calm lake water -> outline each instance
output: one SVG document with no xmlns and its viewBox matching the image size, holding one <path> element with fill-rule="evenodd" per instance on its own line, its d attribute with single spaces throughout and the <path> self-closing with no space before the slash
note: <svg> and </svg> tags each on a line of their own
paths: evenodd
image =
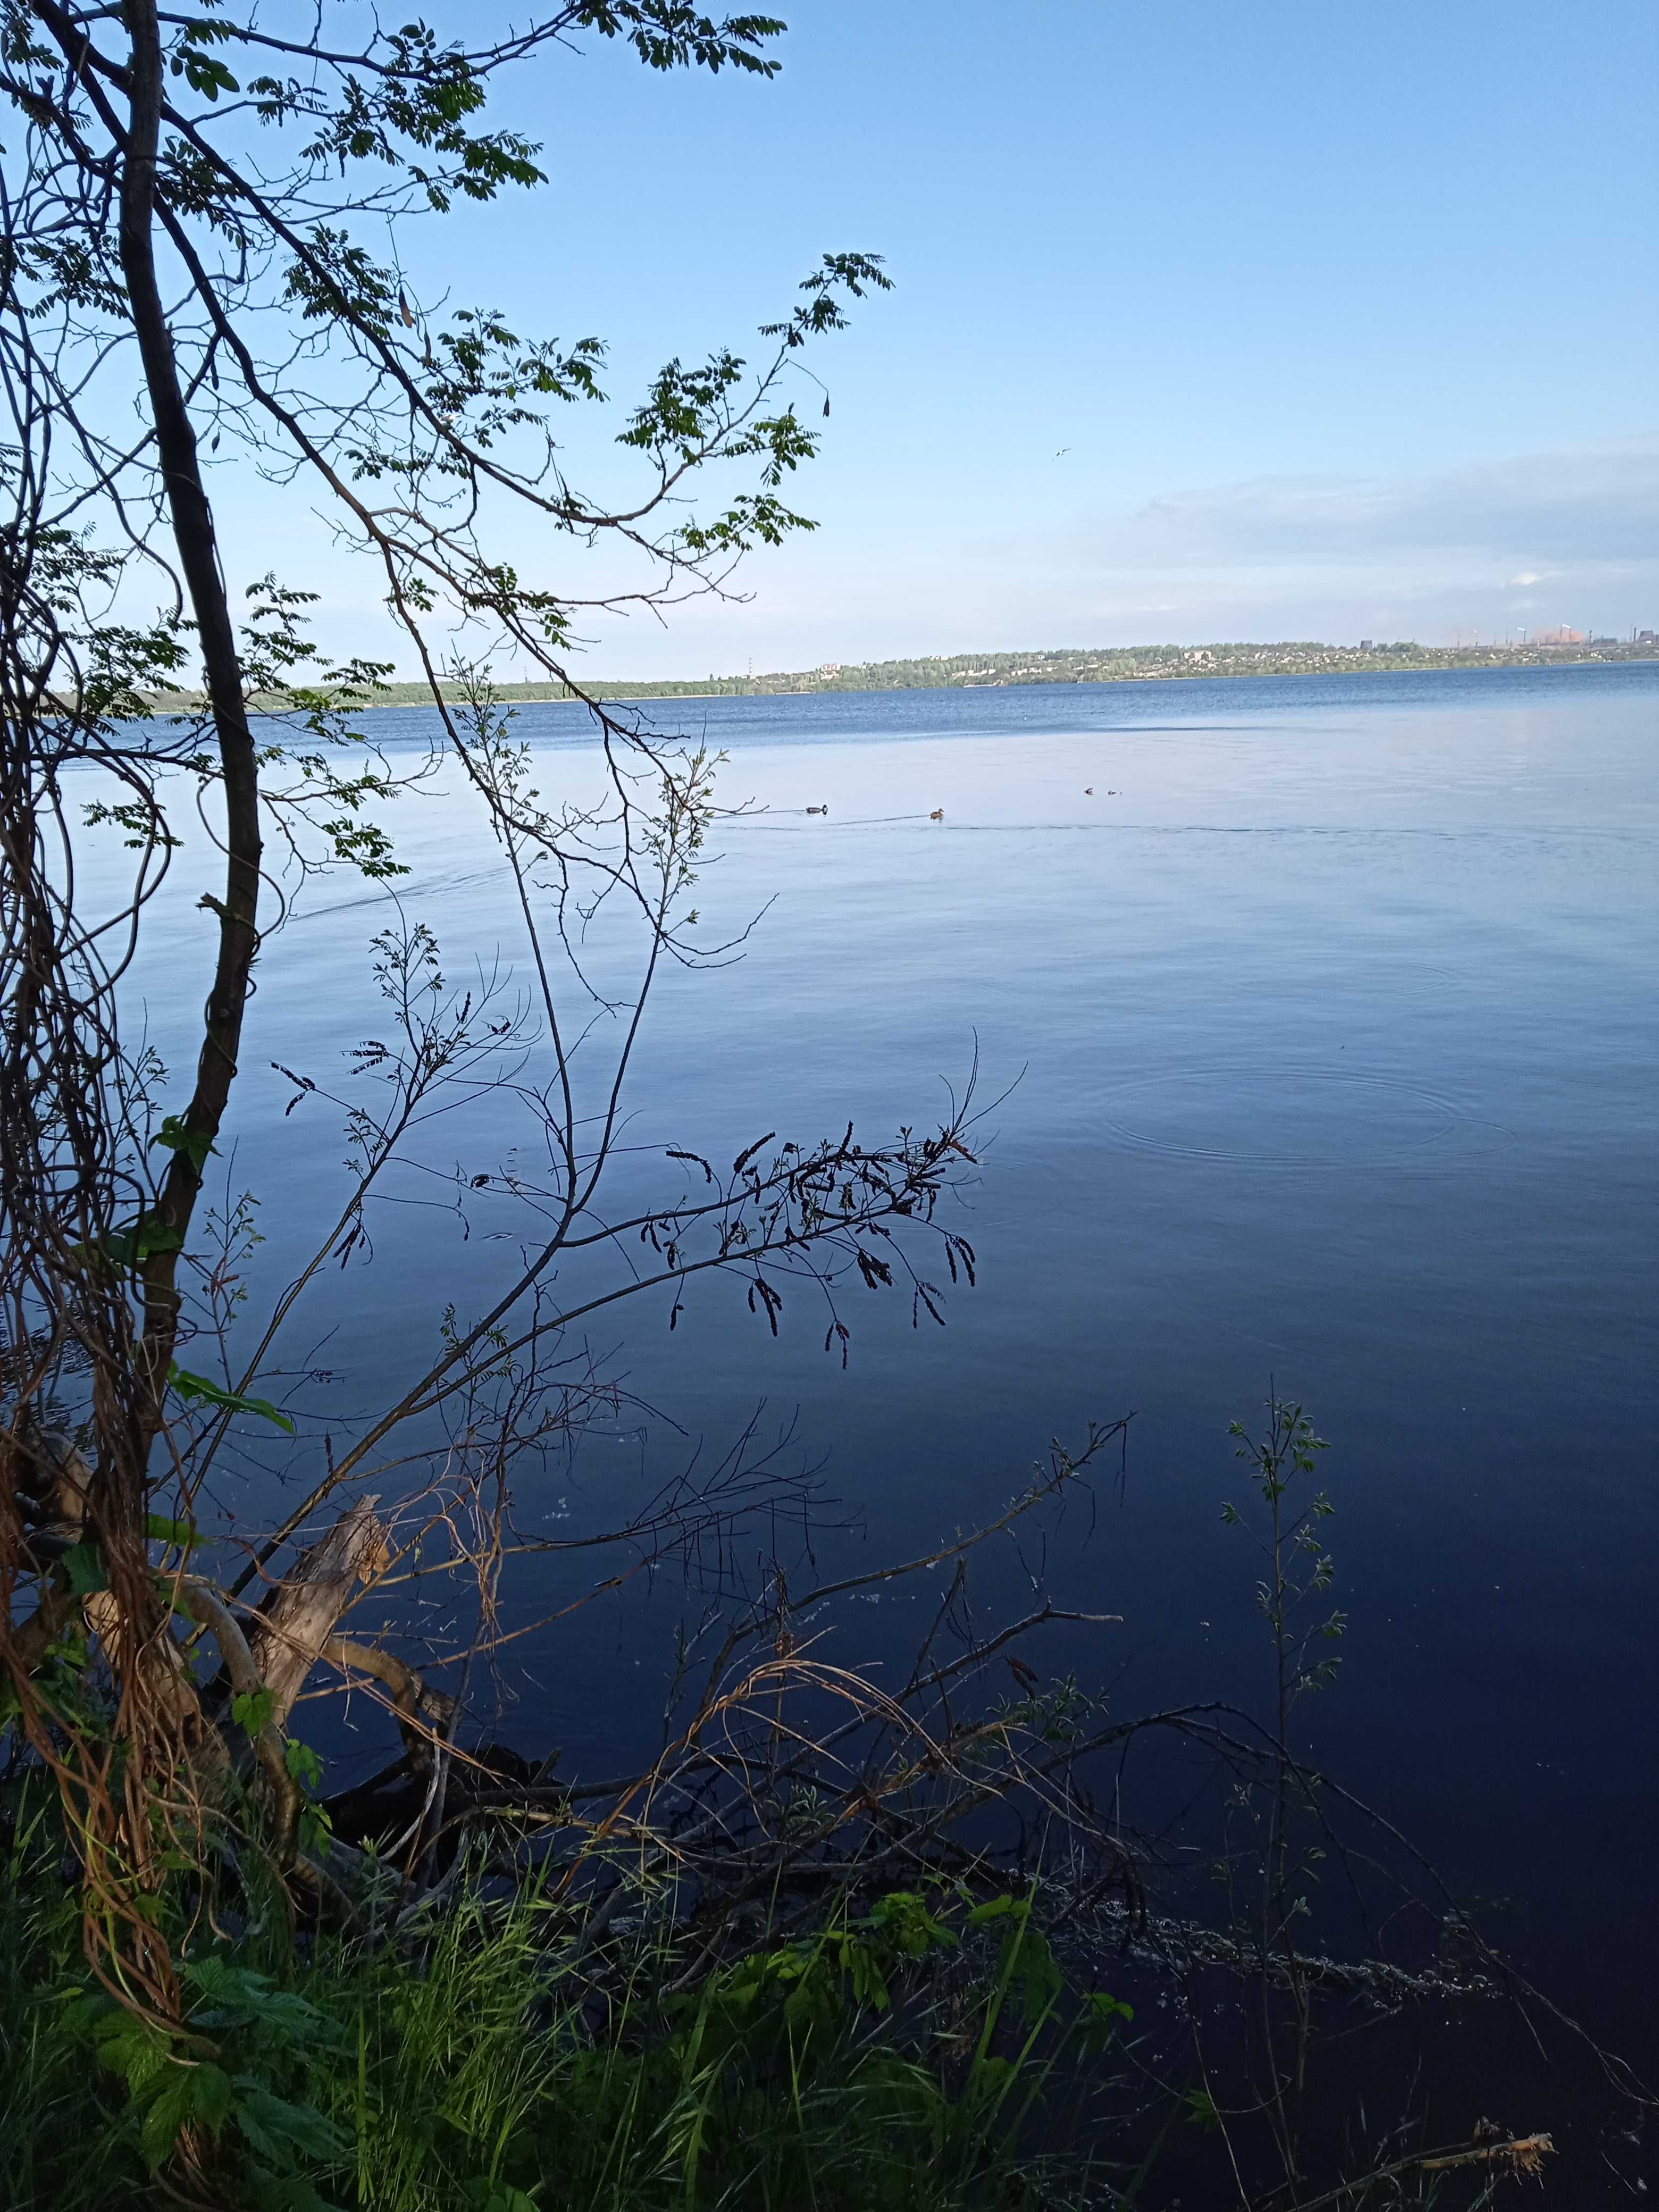
<svg viewBox="0 0 1659 2212">
<path fill-rule="evenodd" d="M 1226 1423 L 1255 1419 L 1270 1385 L 1309 1404 L 1324 1436 L 1346 1658 L 1319 1719 L 1323 1755 L 1425 1842 L 1454 1879 L 1516 1900 L 1506 1930 L 1573 2002 L 1594 2003 L 1629 2044 L 1652 2030 L 1656 1654 L 1659 1199 L 1659 665 L 689 702 L 650 709 L 730 752 L 722 790 L 757 811 L 723 826 L 696 898 L 710 935 L 763 914 L 737 965 L 664 981 L 633 1085 L 631 1141 L 732 1154 L 752 1139 L 931 1120 L 978 1056 L 991 1141 L 960 1222 L 981 1255 L 981 1284 L 918 1334 L 896 1300 L 850 1294 L 851 1365 L 824 1357 L 823 1311 L 794 1300 L 775 1342 L 732 1290 L 702 1291 L 671 1338 L 664 1301 L 597 1335 L 636 1392 L 717 1452 L 761 1404 L 864 1522 L 858 1557 L 907 1552 L 1000 1506 L 1051 1437 L 1134 1410 L 1127 1480 L 1052 1558 L 1061 1596 L 1125 1616 L 1121 1628 L 1054 1638 L 1048 1662 L 1113 1681 L 1119 1708 L 1189 1692 L 1253 1698 L 1267 1686 L 1247 1546 L 1218 1516 L 1237 1485 Z M 272 1271 L 294 1252 L 319 1161 L 332 1170 L 337 1115 L 310 1106 L 283 1119 L 291 1089 L 270 1060 L 327 1077 L 341 1040 L 374 1030 L 366 947 L 386 908 L 315 890 L 270 952 L 252 1022 L 236 1178 L 259 1189 Z M 483 1229 L 405 1205 L 377 1222 L 377 1267 L 330 1284 L 314 1358 L 351 1373 L 339 1406 L 366 1405 L 451 1297 L 465 1311 L 503 1261 Z M 605 1767 L 654 1705 L 661 1645 L 624 1604 L 526 1647 L 531 1736 L 567 1742 L 566 1769 Z M 400 806 L 410 906 L 438 930 L 448 968 L 525 955 L 475 813 L 434 795 Z M 583 1513 L 685 1455 L 667 1423 L 628 1414 L 588 1446 L 544 1514 Z M 589 772 L 576 714 L 522 711 L 547 795 Z M 434 1157 L 490 1165 L 486 1127 L 440 1133 Z M 180 904 L 172 952 L 202 966 L 200 929 Z M 992 1597 L 1019 1601 L 1018 1561 L 993 1563 Z M 867 1658 L 894 1649 L 894 1624 L 872 1608 Z M 388 712 L 374 726 L 399 743 L 420 720 Z M 175 1011 L 153 981 L 151 1018 L 165 1032 Z M 659 1589 L 653 1618 L 665 1632 L 681 1597 Z"/>
</svg>

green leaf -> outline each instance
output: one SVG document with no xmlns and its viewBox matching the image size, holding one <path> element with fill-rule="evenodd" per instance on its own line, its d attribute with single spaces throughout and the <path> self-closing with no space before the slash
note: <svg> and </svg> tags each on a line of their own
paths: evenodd
<svg viewBox="0 0 1659 2212">
<path fill-rule="evenodd" d="M 1114 2039 L 1121 2024 L 1127 2026 L 1134 2017 L 1133 2007 L 1103 1990 L 1086 1995 L 1076 2026 L 1077 2035 L 1086 2048 L 1097 2051 Z"/>
<path fill-rule="evenodd" d="M 155 1514 L 147 1514 L 145 1517 L 145 1532 L 148 1539 L 170 1544 L 186 1551 L 200 1540 L 198 1533 L 190 1523 Z"/>
<path fill-rule="evenodd" d="M 182 2070 L 161 2085 L 144 2112 L 140 2131 L 140 2150 L 150 2173 L 155 2174 L 170 2156 L 179 2133 L 191 2118 L 191 2098 L 188 2081 Z"/>
<path fill-rule="evenodd" d="M 844 1947 L 842 1961 L 850 1974 L 855 2001 L 879 2012 L 888 2010 L 891 2002 L 887 1981 L 875 1956 L 866 1945 L 855 1940 Z"/>
<path fill-rule="evenodd" d="M 232 2106 L 234 2093 L 230 2078 L 213 2062 L 191 2063 L 174 2061 L 149 2098 L 141 2126 L 141 2150 L 152 2172 L 157 2171 L 171 2154 L 180 2133 L 188 2126 L 200 2127 L 216 2138 Z"/>
<path fill-rule="evenodd" d="M 969 1916 L 969 1923 L 973 1926 L 981 1926 L 1019 1909 L 1022 1902 L 1007 1894 L 1004 1894 L 973 1908 Z"/>
<path fill-rule="evenodd" d="M 101 1990 L 68 1993 L 64 2021 L 72 2034 L 86 2037 L 94 2045 L 100 2064 L 124 2079 L 134 2097 L 141 2096 L 149 2084 L 164 2072 L 169 2063 L 169 2047 L 165 2039 L 148 2023 L 137 2019 Z"/>
<path fill-rule="evenodd" d="M 313 1857 L 324 1855 L 332 1830 L 331 1818 L 325 1807 L 313 1800 L 307 1802 L 301 1811 L 297 1831 L 298 1845 L 301 1852 Z"/>
<path fill-rule="evenodd" d="M 1222 2116 L 1213 2099 L 1206 2090 L 1195 2089 L 1187 2093 L 1182 2100 L 1189 2122 L 1206 2132 L 1218 2131 L 1222 2124 Z"/>
<path fill-rule="evenodd" d="M 321 1778 L 322 1762 L 315 1750 L 300 1740 L 289 1738 L 285 1750 L 285 1765 L 289 1776 L 307 1789 L 313 1790 Z"/>
<path fill-rule="evenodd" d="M 232 1719 L 244 1729 L 250 1741 L 254 1741 L 274 1715 L 276 1701 L 274 1691 L 262 1686 L 258 1691 L 239 1693 L 232 1701 Z"/>
<path fill-rule="evenodd" d="M 216 2064 L 204 2061 L 189 2069 L 191 2084 L 191 2120 L 216 2137 L 229 2112 L 234 2093 L 230 2077 Z"/>
<path fill-rule="evenodd" d="M 1086 2001 L 1087 2008 L 1092 2017 L 1101 2020 L 1121 2019 L 1127 2022 L 1133 2021 L 1134 2014 L 1133 2006 L 1111 1996 L 1109 1992 L 1099 1990 L 1090 1993 Z"/>
<path fill-rule="evenodd" d="M 313 2106 L 278 2098 L 254 2075 L 242 2075 L 234 2079 L 238 2096 L 234 2112 L 237 2125 L 256 2155 L 284 2166 L 296 2154 L 320 2161 L 338 2161 L 349 2148 L 340 2130 Z"/>
<path fill-rule="evenodd" d="M 72 1595 L 77 1599 L 83 1599 L 107 1589 L 107 1577 L 104 1561 L 97 1545 L 89 1540 L 82 1540 L 62 1554 L 61 1563 L 67 1575 Z"/>
<path fill-rule="evenodd" d="M 204 1403 L 228 1412 L 252 1414 L 269 1420 L 291 1436 L 294 1432 L 294 1421 L 267 1400 L 239 1395 L 180 1367 L 174 1362 L 169 1368 L 168 1383 L 186 1404 Z"/>
<path fill-rule="evenodd" d="M 1005 1937 L 999 1972 L 1020 1982 L 1019 2016 L 1029 2029 L 1045 2019 L 1063 1990 L 1063 1974 L 1044 1936 L 1027 1921 L 1021 1928 Z"/>
<path fill-rule="evenodd" d="M 135 1267 L 151 1255 L 183 1249 L 182 1235 L 148 1215 L 130 1227 L 112 1232 L 104 1243 L 104 1253 L 118 1266 Z"/>
<path fill-rule="evenodd" d="M 933 1948 L 954 1947 L 957 1937 L 927 1911 L 920 1895 L 910 1892 L 892 1892 L 878 1899 L 871 1909 L 867 1924 L 896 1946 L 908 1958 L 920 1959 Z"/>
<path fill-rule="evenodd" d="M 276 1988 L 269 1976 L 234 1965 L 216 1952 L 189 1964 L 185 1977 L 208 2002 L 191 2010 L 190 2026 L 211 2031 L 252 2027 L 272 2036 L 297 2051 L 337 2048 L 345 2031 L 298 1994 Z"/>
<path fill-rule="evenodd" d="M 199 1176 L 208 1157 L 216 1152 L 216 1148 L 207 1131 L 190 1131 L 179 1115 L 167 1115 L 150 1141 L 151 1148 L 159 1146 L 184 1156 Z"/>
</svg>

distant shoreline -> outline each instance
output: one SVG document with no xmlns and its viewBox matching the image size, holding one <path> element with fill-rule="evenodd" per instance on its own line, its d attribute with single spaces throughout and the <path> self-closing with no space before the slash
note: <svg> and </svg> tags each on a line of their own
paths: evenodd
<svg viewBox="0 0 1659 2212">
<path fill-rule="evenodd" d="M 647 704 L 670 699 L 813 696 L 919 690 L 969 690 L 1252 678 L 1314 677 L 1335 674 L 1436 672 L 1450 669 L 1564 668 L 1659 662 L 1659 645 L 1646 640 L 1630 643 L 1601 641 L 1579 646 L 1436 647 L 1395 645 L 1364 650 L 1315 644 L 1227 645 L 1200 647 L 1157 647 L 955 656 L 736 677 L 627 682 L 597 679 L 585 687 L 589 696 L 616 704 Z M 501 683 L 496 696 L 507 704 L 581 703 L 578 693 L 550 683 Z M 430 704 L 432 691 L 426 684 L 393 682 L 360 700 L 366 709 Z M 167 694 L 153 698 L 157 711 L 179 711 L 204 704 L 200 694 Z M 457 687 L 442 685 L 446 701 L 459 699 Z"/>
</svg>

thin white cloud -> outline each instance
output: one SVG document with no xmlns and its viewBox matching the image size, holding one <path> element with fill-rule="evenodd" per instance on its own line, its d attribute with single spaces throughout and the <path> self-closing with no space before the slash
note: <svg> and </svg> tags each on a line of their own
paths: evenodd
<svg viewBox="0 0 1659 2212">
<path fill-rule="evenodd" d="M 1390 563 L 1406 556 L 1459 554 L 1522 567 L 1516 584 L 1540 581 L 1551 565 L 1652 561 L 1659 556 L 1659 437 L 1644 437 L 1597 447 L 1567 449 L 1414 478 L 1273 477 L 1162 497 L 1085 533 L 1093 560 L 1113 568 L 1252 568 L 1338 562 Z"/>
<path fill-rule="evenodd" d="M 920 510 L 889 535 L 843 521 L 744 570 L 745 601 L 690 603 L 666 623 L 594 618 L 582 627 L 595 641 L 586 665 L 596 676 L 639 678 L 811 666 L 820 662 L 1018 647 L 1231 639 L 1414 637 L 1436 644 L 1474 633 L 1488 639 L 1559 623 L 1620 635 L 1659 623 L 1659 436 L 1406 477 L 1271 477 L 1154 499 L 1128 514 L 972 534 Z M 317 629 L 325 650 L 401 653 L 364 563 L 347 559 L 302 511 L 288 518 L 283 567 L 316 578 L 325 594 Z"/>
</svg>

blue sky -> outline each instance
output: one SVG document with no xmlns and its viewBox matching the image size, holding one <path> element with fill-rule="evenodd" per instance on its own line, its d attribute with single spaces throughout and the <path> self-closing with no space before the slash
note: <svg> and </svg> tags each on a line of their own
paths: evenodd
<svg viewBox="0 0 1659 2212">
<path fill-rule="evenodd" d="M 826 246 L 882 252 L 898 287 L 813 359 L 834 399 L 823 455 L 801 487 L 820 532 L 748 568 L 749 604 L 595 626 L 590 672 L 647 677 L 980 648 L 1241 637 L 1482 635 L 1562 622 L 1611 631 L 1659 624 L 1659 36 L 1649 0 L 1604 0 L 1568 13 L 1528 0 L 1400 0 L 1393 9 L 1214 0 L 776 0 L 791 21 L 780 80 L 653 78 L 618 49 L 556 57 L 521 78 L 511 101 L 554 180 L 536 197 L 428 224 L 410 242 L 423 289 L 508 309 L 520 329 L 609 339 L 611 388 L 625 398 L 665 356 L 746 340 Z M 290 507 L 283 546 L 326 584 L 334 627 L 372 623 L 373 580 L 325 553 Z M 509 548 L 528 572 L 580 588 L 580 556 L 515 528 Z M 598 426 L 574 426 L 578 475 L 603 482 L 621 463 Z"/>
</svg>

